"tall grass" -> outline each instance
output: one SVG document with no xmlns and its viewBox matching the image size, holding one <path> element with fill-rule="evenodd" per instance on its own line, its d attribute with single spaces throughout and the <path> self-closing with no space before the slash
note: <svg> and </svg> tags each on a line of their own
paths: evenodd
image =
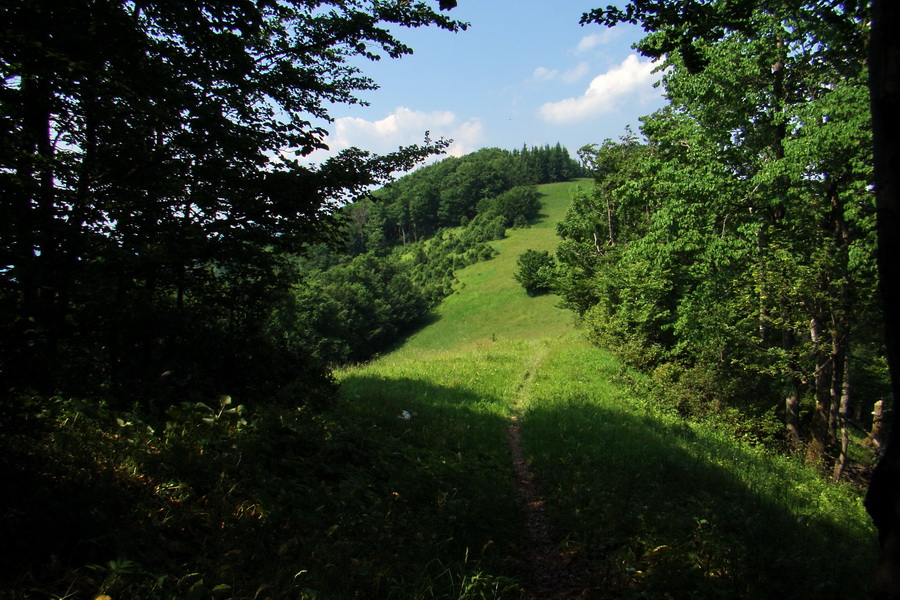
<svg viewBox="0 0 900 600">
<path fill-rule="evenodd" d="M 391 447 L 383 460 L 389 464 L 390 492 L 399 499 L 392 509 L 412 526 L 408 531 L 390 530 L 390 537 L 407 552 L 397 552 L 393 561 L 412 577 L 403 579 L 405 587 L 400 597 L 417 597 L 427 587 L 429 597 L 453 597 L 464 584 L 468 598 L 504 589 L 504 597 L 517 597 L 520 589 L 523 527 L 505 434 L 513 400 L 520 391 L 538 342 L 511 340 L 495 342 L 485 341 L 445 351 L 397 352 L 371 364 L 341 371 L 342 400 L 338 410 L 348 423 L 368 423 L 368 435 L 376 435 Z"/>
</svg>

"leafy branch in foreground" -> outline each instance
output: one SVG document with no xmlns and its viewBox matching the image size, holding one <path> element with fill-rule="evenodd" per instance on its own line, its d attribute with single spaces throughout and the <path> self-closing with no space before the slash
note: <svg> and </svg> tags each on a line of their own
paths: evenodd
<svg viewBox="0 0 900 600">
<path fill-rule="evenodd" d="M 355 57 L 399 57 L 412 53 L 391 28 L 433 25 L 451 32 L 466 28 L 422 2 L 256 2 L 237 0 L 103 2 L 45 0 L 0 7 L 4 28 L 0 35 L 0 101 L 4 122 L 0 152 L 0 298 L 3 394 L 13 388 L 40 392 L 107 393 L 147 385 L 168 369 L 222 388 L 247 385 L 238 367 L 255 356 L 243 341 L 257 337 L 276 297 L 291 283 L 281 257 L 333 236 L 332 216 L 339 202 L 361 193 L 446 147 L 443 141 L 408 147 L 381 157 L 350 148 L 318 167 L 304 167 L 295 158 L 325 147 L 326 130 L 312 120 L 329 120 L 329 105 L 360 103 L 356 93 L 378 87 L 350 62 Z M 303 356 L 285 359 L 303 371 Z"/>
</svg>

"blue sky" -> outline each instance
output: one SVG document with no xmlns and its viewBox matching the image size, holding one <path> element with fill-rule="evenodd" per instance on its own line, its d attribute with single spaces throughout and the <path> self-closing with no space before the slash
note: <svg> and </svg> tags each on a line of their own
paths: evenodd
<svg viewBox="0 0 900 600">
<path fill-rule="evenodd" d="M 448 153 L 458 156 L 485 147 L 514 148 L 560 142 L 574 154 L 582 145 L 620 136 L 628 125 L 639 126 L 638 118 L 664 105 L 650 63 L 630 47 L 643 34 L 639 28 L 627 25 L 609 29 L 595 25 L 579 26 L 582 13 L 607 4 L 609 0 L 460 0 L 459 6 L 450 13 L 453 18 L 471 23 L 469 29 L 456 34 L 436 29 L 399 30 L 396 35 L 414 49 L 414 54 L 400 59 L 360 63 L 364 73 L 372 78 L 381 88 L 361 95 L 371 106 L 335 106 L 331 113 L 335 121 L 327 126 L 332 153 L 352 145 L 383 154 L 405 144 L 421 143 L 427 129 L 434 140 L 440 137 L 455 139 Z M 329 155 L 318 151 L 303 162 L 319 162 Z"/>
</svg>

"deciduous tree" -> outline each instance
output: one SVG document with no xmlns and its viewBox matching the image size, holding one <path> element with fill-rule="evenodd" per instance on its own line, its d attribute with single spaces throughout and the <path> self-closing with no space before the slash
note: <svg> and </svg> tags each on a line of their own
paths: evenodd
<svg viewBox="0 0 900 600">
<path fill-rule="evenodd" d="M 358 0 L 311 3 L 299 0 L 94 1 L 42 0 L 0 6 L 0 58 L 2 122 L 0 129 L 0 257 L 4 391 L 15 385 L 54 391 L 65 385 L 65 371 L 74 366 L 79 378 L 108 385 L 126 363 L 135 368 L 134 349 L 200 345 L 187 331 L 207 317 L 236 345 L 256 324 L 219 318 L 196 308 L 212 287 L 227 295 L 237 280 L 276 281 L 287 276 L 276 257 L 328 236 L 329 218 L 339 200 L 360 193 L 444 146 L 430 141 L 380 157 L 352 148 L 314 168 L 303 166 L 295 159 L 323 146 L 330 103 L 359 103 L 356 93 L 377 86 L 350 62 L 352 57 L 396 58 L 412 52 L 389 28 L 434 25 L 454 32 L 463 27 L 423 2 Z M 164 368 L 160 361 L 149 361 L 145 370 Z M 181 321 L 169 331 L 159 323 Z M 199 348 L 194 363 L 209 352 Z"/>
</svg>

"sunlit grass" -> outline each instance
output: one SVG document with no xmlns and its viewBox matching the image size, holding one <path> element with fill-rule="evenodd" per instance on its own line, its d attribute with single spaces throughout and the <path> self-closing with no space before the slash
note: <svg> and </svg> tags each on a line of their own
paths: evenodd
<svg viewBox="0 0 900 600">
<path fill-rule="evenodd" d="M 558 242 L 555 227 L 556 222 L 563 217 L 577 183 L 559 183 L 540 186 L 542 201 L 541 216 L 527 229 L 509 230 L 507 238 L 490 243 L 500 253 L 494 259 L 470 266 L 456 273 L 459 280 L 458 292 L 446 299 L 437 312 L 437 321 L 411 337 L 402 348 L 404 352 L 451 348 L 457 345 L 496 339 L 539 339 L 558 334 L 561 330 L 571 329 L 572 314 L 556 306 L 558 298 L 550 294 L 533 298 L 528 296 L 520 284 L 513 279 L 519 255 L 528 249 L 554 250 Z"/>
</svg>

